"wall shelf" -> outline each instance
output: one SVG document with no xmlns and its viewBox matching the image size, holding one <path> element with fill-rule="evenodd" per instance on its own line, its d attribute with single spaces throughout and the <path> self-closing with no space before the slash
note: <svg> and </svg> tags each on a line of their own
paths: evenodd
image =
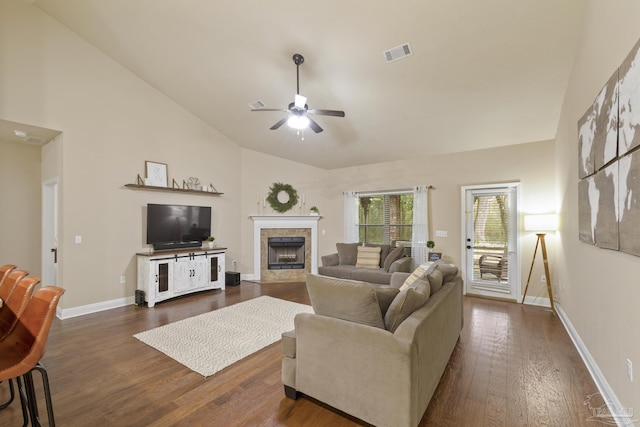
<svg viewBox="0 0 640 427">
<path fill-rule="evenodd" d="M 125 184 L 125 187 L 130 189 L 137 190 L 155 191 L 168 192 L 174 192 L 194 194 L 214 196 L 218 196 L 224 194 L 219 192 L 213 192 L 198 190 L 187 189 L 172 187 L 165 187 L 151 186 L 139 184 Z"/>
</svg>

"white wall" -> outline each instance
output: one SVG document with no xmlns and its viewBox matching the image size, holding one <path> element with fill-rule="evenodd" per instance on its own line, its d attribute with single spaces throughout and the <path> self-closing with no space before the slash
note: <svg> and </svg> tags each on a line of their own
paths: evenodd
<svg viewBox="0 0 640 427">
<path fill-rule="evenodd" d="M 557 197 L 561 213 L 561 247 L 558 253 L 558 277 L 561 284 L 558 295 L 561 305 L 611 387 L 624 407 L 640 410 L 640 388 L 637 384 L 640 373 L 640 334 L 634 329 L 640 322 L 640 311 L 637 306 L 640 301 L 640 258 L 619 252 L 599 249 L 579 241 L 577 224 L 578 146 L 577 121 L 592 104 L 598 93 L 640 37 L 640 2 L 624 0 L 597 1 L 589 0 L 585 16 L 584 31 L 563 107 L 556 142 Z M 635 383 L 626 379 L 626 361 L 629 357 L 635 365 Z"/>
<path fill-rule="evenodd" d="M 577 123 L 609 78 L 627 55 L 640 36 L 640 3 L 626 0 L 588 1 L 582 40 L 566 96 L 557 136 L 556 150 L 557 194 L 562 216 L 561 249 L 558 253 L 558 276 L 561 283 L 560 303 L 623 407 L 640 409 L 640 387 L 626 378 L 626 358 L 634 362 L 637 378 L 640 365 L 640 336 L 634 328 L 640 323 L 640 284 L 637 278 L 640 274 L 640 258 L 619 252 L 601 249 L 578 241 L 578 144 Z"/>
<path fill-rule="evenodd" d="M 0 195 L 2 193 L 0 229 L 1 242 L 0 249 L 0 265 L 13 264 L 35 276 L 39 276 L 41 271 L 40 238 L 41 210 L 40 185 L 40 166 L 41 160 L 40 147 L 21 143 L 0 140 Z"/>
<path fill-rule="evenodd" d="M 19 2 L 1 1 L 0 9 L 0 118 L 63 131 L 59 149 L 62 187 L 60 202 L 62 216 L 59 254 L 62 265 L 59 284 L 67 289 L 60 306 L 67 308 L 131 297 L 134 293 L 136 278 L 135 253 L 144 249 L 143 208 L 148 202 L 209 205 L 213 208 L 213 233 L 221 245 L 228 245 L 231 254 L 239 253 L 240 201 L 240 150 L 238 146 L 120 66 L 36 8 Z M 218 197 L 136 191 L 123 188 L 124 184 L 135 182 L 137 173 L 144 176 L 145 159 L 168 164 L 169 179 L 175 178 L 180 182 L 194 175 L 206 183 L 211 182 L 225 195 Z M 76 235 L 82 236 L 82 244 L 73 243 Z M 127 280 L 125 286 L 118 282 L 123 274 Z"/>
</svg>

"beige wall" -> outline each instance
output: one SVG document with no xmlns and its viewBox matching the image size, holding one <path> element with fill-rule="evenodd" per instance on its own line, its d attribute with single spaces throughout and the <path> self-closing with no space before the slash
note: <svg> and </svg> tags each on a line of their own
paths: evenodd
<svg viewBox="0 0 640 427">
<path fill-rule="evenodd" d="M 105 56 L 36 8 L 15 1 L 2 1 L 0 8 L 0 118 L 63 131 L 58 163 L 62 166 L 60 257 L 62 265 L 59 284 L 68 290 L 62 301 L 62 309 L 130 297 L 134 294 L 136 278 L 135 253 L 144 248 L 143 208 L 148 202 L 207 205 L 213 208 L 213 233 L 221 245 L 228 245 L 231 257 L 239 253 L 240 201 L 240 150 L 238 146 Z M 211 182 L 225 195 L 218 197 L 137 191 L 122 188 L 124 184 L 134 182 L 137 174 L 144 175 L 145 160 L 167 163 L 169 176 L 180 181 L 194 175 L 206 183 Z M 76 235 L 82 236 L 82 244 L 73 243 Z M 126 285 L 119 284 L 120 275 L 125 275 Z"/>
<path fill-rule="evenodd" d="M 2 243 L 0 247 L 0 265 L 7 264 L 14 264 L 36 276 L 40 276 L 41 266 L 40 261 L 41 209 L 40 184 L 41 180 L 40 166 L 41 160 L 40 147 L 26 144 L 0 140 L 0 194 L 2 194 L 2 213 L 0 223 L 0 233 Z"/>
<path fill-rule="evenodd" d="M 615 251 L 604 250 L 582 243 L 578 239 L 577 219 L 578 147 L 577 122 L 594 100 L 598 93 L 640 37 L 640 3 L 622 0 L 600 1 L 587 1 L 588 6 L 585 15 L 584 32 L 563 108 L 556 141 L 557 195 L 562 216 L 561 249 L 558 254 L 558 277 L 561 284 L 559 296 L 563 308 L 623 406 L 640 411 L 640 388 L 637 384 L 640 364 L 640 334 L 633 328 L 640 323 L 640 311 L 637 306 L 640 301 L 640 258 Z M 635 384 L 626 378 L 626 358 L 631 359 L 635 366 Z"/>
<path fill-rule="evenodd" d="M 334 170 L 330 173 L 330 187 L 325 192 L 335 194 L 328 203 L 332 213 L 325 218 L 323 227 L 328 230 L 325 239 L 330 242 L 343 241 L 342 191 L 366 191 L 410 188 L 416 185 L 431 185 L 436 188 L 431 193 L 432 215 L 432 231 L 443 230 L 448 232 L 448 238 L 434 238 L 438 249 L 459 266 L 462 258 L 462 221 L 461 186 L 513 182 L 521 182 L 521 201 L 520 212 L 545 212 L 554 211 L 554 141 L 544 141 L 506 147 L 466 152 Z M 528 273 L 535 243 L 535 234 L 523 232 L 521 241 L 523 288 Z M 528 296 L 546 296 L 546 288 L 537 281 L 529 286 Z M 537 262 L 535 271 L 538 278 L 543 274 L 541 258 Z M 549 255 L 555 254 L 555 240 L 549 237 Z"/>
</svg>

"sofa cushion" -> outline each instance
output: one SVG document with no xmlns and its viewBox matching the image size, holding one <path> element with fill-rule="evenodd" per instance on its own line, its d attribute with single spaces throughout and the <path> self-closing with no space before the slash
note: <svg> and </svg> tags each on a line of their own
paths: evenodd
<svg viewBox="0 0 640 427">
<path fill-rule="evenodd" d="M 430 274 L 427 274 L 427 278 L 430 285 L 430 292 L 432 296 L 437 291 L 442 287 L 443 281 L 443 273 L 439 268 L 435 268 Z"/>
<path fill-rule="evenodd" d="M 373 284 L 384 285 L 389 285 L 391 275 L 380 268 L 373 269 L 369 268 L 355 268 L 355 266 L 353 270 L 352 270 L 350 279 L 354 280 L 361 281 Z"/>
<path fill-rule="evenodd" d="M 412 285 L 415 281 L 420 280 L 425 280 L 427 275 L 431 273 L 436 267 L 436 263 L 426 263 L 420 265 L 408 276 L 403 284 L 400 288 L 401 291 L 407 288 Z"/>
<path fill-rule="evenodd" d="M 391 250 L 391 245 L 387 244 L 367 243 L 365 243 L 364 247 L 378 247 L 381 249 L 380 254 L 380 259 L 378 267 L 383 268 L 384 262 Z"/>
<path fill-rule="evenodd" d="M 387 311 L 384 318 L 385 329 L 394 333 L 398 326 L 416 310 L 425 304 L 429 298 L 430 294 L 430 285 L 426 282 L 422 280 L 417 280 L 411 285 L 398 293 L 392 302 Z"/>
<path fill-rule="evenodd" d="M 355 266 L 346 266 L 339 265 L 337 266 L 322 266 L 318 267 L 318 271 L 319 275 L 334 277 L 344 279 L 351 279 L 353 271 L 355 270 Z"/>
<path fill-rule="evenodd" d="M 381 311 L 382 316 L 384 317 L 389 307 L 399 292 L 399 289 L 385 286 L 386 287 L 374 287 L 376 295 Z"/>
<path fill-rule="evenodd" d="M 443 283 L 450 281 L 456 277 L 458 273 L 458 267 L 453 264 L 449 264 L 439 260 L 436 264 L 436 268 L 443 273 Z"/>
<path fill-rule="evenodd" d="M 385 325 L 374 287 L 368 283 L 307 274 L 306 283 L 313 309 L 316 314 L 354 322 L 384 329 Z"/>
<path fill-rule="evenodd" d="M 355 265 L 357 260 L 357 247 L 360 245 L 357 243 L 337 243 L 336 246 L 338 254 L 339 260 L 339 265 Z"/>
<path fill-rule="evenodd" d="M 404 248 L 402 247 L 398 247 L 389 252 L 389 253 L 385 259 L 383 259 L 383 264 L 382 266 L 384 270 L 388 272 L 390 267 L 393 262 L 403 257 L 404 255 Z"/>
<path fill-rule="evenodd" d="M 369 268 L 378 269 L 380 262 L 380 255 L 381 247 L 369 247 L 357 246 L 357 256 L 356 267 L 361 268 Z"/>
</svg>

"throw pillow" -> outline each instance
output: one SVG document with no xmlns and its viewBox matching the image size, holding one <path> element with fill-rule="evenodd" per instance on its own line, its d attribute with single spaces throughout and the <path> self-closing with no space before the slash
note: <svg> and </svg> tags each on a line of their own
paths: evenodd
<svg viewBox="0 0 640 427">
<path fill-rule="evenodd" d="M 355 265 L 357 258 L 357 247 L 360 245 L 357 243 L 337 243 L 336 246 L 338 254 L 339 261 L 339 265 Z"/>
<path fill-rule="evenodd" d="M 412 285 L 404 290 L 399 292 L 389 307 L 384 318 L 385 328 L 389 331 L 393 333 L 403 321 L 407 319 L 413 312 L 424 305 L 427 301 L 430 295 L 430 285 L 422 280 L 418 280 Z"/>
<path fill-rule="evenodd" d="M 389 307 L 399 292 L 399 289 L 386 286 L 381 287 L 374 287 L 376 295 L 381 311 L 382 316 L 384 317 Z"/>
<path fill-rule="evenodd" d="M 331 317 L 384 329 L 384 322 L 374 288 L 368 283 L 308 274 L 306 279 L 306 283 L 313 309 L 316 314 Z"/>
<path fill-rule="evenodd" d="M 387 244 L 365 243 L 365 245 L 363 246 L 370 247 L 380 247 L 381 251 L 380 252 L 380 261 L 379 268 L 383 268 L 383 264 L 386 258 L 391 250 L 391 245 Z"/>
<path fill-rule="evenodd" d="M 368 268 L 377 269 L 379 268 L 381 247 L 369 247 L 357 246 L 357 256 L 356 267 L 361 268 Z"/>
<path fill-rule="evenodd" d="M 430 285 L 430 292 L 432 296 L 437 291 L 442 287 L 443 281 L 443 276 L 442 271 L 437 267 L 434 271 L 427 275 L 427 278 Z"/>
<path fill-rule="evenodd" d="M 453 264 L 448 264 L 440 261 L 436 263 L 437 265 L 437 269 L 443 273 L 443 284 L 453 279 L 457 276 L 458 272 L 458 267 Z"/>
<path fill-rule="evenodd" d="M 394 262 L 404 256 L 404 247 L 398 247 L 394 249 L 393 249 L 386 258 L 383 262 L 383 266 L 384 270 L 388 272 L 391 265 Z"/>
<path fill-rule="evenodd" d="M 408 276 L 403 284 L 398 288 L 402 291 L 412 285 L 415 281 L 420 280 L 424 278 L 434 270 L 436 266 L 436 263 L 426 263 L 420 265 Z"/>
</svg>

